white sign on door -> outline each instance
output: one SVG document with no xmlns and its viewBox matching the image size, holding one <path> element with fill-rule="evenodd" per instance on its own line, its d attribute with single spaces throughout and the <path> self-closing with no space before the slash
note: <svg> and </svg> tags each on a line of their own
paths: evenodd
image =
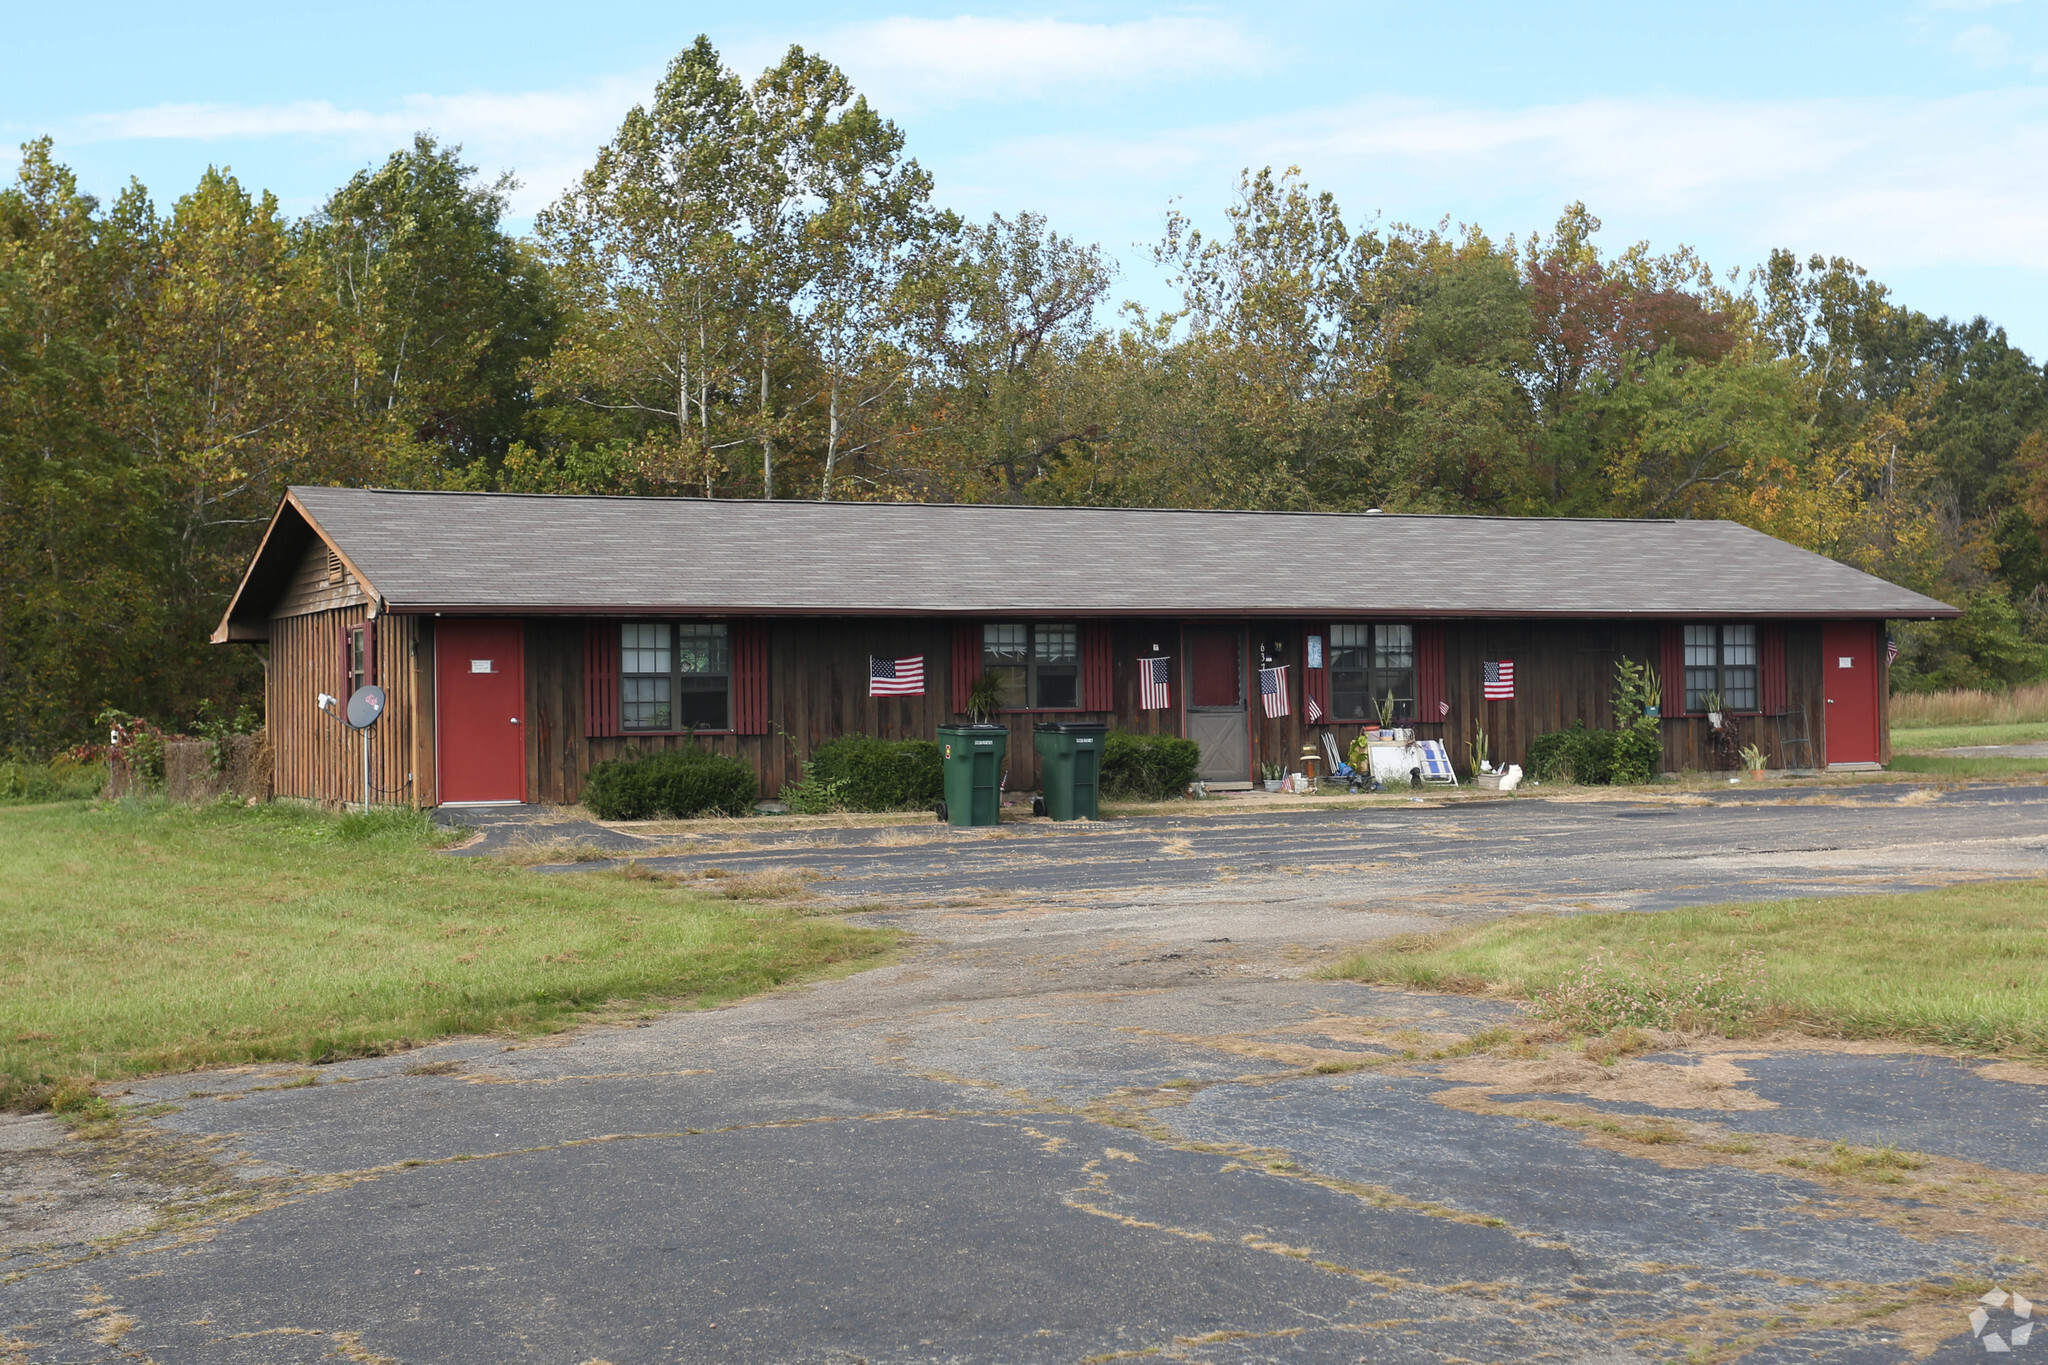
<svg viewBox="0 0 2048 1365">
<path fill-rule="evenodd" d="M 1851 669 L 1853 665 L 1853 660 L 1852 656 L 1838 656 L 1838 668 L 1843 669 Z"/>
<path fill-rule="evenodd" d="M 489 659 L 471 659 L 470 664 L 470 672 L 474 674 L 490 674 L 494 672 L 493 661 Z"/>
</svg>

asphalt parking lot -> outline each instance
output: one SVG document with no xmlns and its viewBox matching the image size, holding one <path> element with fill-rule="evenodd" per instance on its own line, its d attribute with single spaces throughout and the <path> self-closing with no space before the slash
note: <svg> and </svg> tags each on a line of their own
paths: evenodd
<svg viewBox="0 0 2048 1365">
<path fill-rule="evenodd" d="M 903 925 L 917 939 L 892 966 L 727 1007 L 517 1045 L 482 1038 L 319 1069 L 319 1084 L 277 1088 L 297 1067 L 162 1078 L 132 1088 L 167 1144 L 204 1145 L 260 1195 L 221 1218 L 107 1249 L 17 1241 L 6 1262 L 0 1361 L 314 1362 L 1077 1361 L 1149 1356 L 1196 1361 L 1897 1361 L 1981 1356 L 1967 1308 L 2048 1251 L 2048 1070 L 1864 1045 L 1709 1046 L 1621 1060 L 1431 1054 L 1521 1016 L 1512 1004 L 1318 980 L 1313 969 L 1361 941 L 1514 911 L 1628 908 L 1919 887 L 2048 873 L 2048 789 L 1871 789 L 1790 804 L 1517 802 L 1344 811 L 1229 810 L 1065 828 L 764 831 L 743 841 L 555 823 L 549 834 L 607 846 L 683 876 L 800 873 L 819 902 Z M 1918 1197 L 1822 1173 L 1837 1142 L 1920 1153 Z M 1982 1324 L 2015 1354 L 2047 1349 L 2002 1297 Z M 531 821 L 490 820 L 472 854 L 532 836 Z M 0 1131 L 0 1160 L 39 1160 L 35 1130 Z"/>
</svg>

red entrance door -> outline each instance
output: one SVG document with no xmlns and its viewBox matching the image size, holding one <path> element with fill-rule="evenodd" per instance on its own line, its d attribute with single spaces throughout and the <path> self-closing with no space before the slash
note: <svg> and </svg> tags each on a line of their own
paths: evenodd
<svg viewBox="0 0 2048 1365">
<path fill-rule="evenodd" d="M 523 626 L 518 620 L 436 620 L 435 625 L 438 797 L 440 803 L 519 802 L 525 799 L 523 644 Z"/>
<path fill-rule="evenodd" d="M 1822 637 L 1826 762 L 1831 766 L 1847 764 L 1877 764 L 1881 752 L 1879 674 L 1877 651 L 1878 625 L 1867 622 L 1825 623 Z"/>
</svg>

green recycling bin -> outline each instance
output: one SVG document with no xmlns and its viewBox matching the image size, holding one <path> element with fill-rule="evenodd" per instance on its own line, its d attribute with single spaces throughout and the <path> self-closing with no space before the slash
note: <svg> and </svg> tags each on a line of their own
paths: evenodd
<svg viewBox="0 0 2048 1365">
<path fill-rule="evenodd" d="M 957 826 L 992 826 L 999 823 L 1001 792 L 1007 748 L 1008 730 L 1001 725 L 951 725 L 938 727 L 937 733 L 942 755 L 944 778 L 944 799 L 938 809 L 939 818 Z"/>
<path fill-rule="evenodd" d="M 1034 725 L 1034 744 L 1041 761 L 1041 785 L 1044 813 L 1055 821 L 1098 818 L 1098 791 L 1101 755 L 1108 726 L 1098 723 L 1045 722 Z"/>
</svg>

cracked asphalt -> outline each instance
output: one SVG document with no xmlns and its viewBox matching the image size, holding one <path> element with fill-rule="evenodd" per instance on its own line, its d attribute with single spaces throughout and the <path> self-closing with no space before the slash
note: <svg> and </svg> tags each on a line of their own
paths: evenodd
<svg viewBox="0 0 2048 1365">
<path fill-rule="evenodd" d="M 211 1150 L 246 1191 L 217 1210 L 110 1242 L 14 1241 L 0 1291 L 0 1361 L 315 1362 L 1060 1362 L 1143 1356 L 1196 1361 L 1605 1361 L 1884 1362 L 1981 1356 L 1968 1312 L 2007 1287 L 2048 1294 L 2048 1069 L 1860 1044 L 1680 1045 L 1606 1065 L 1549 1047 L 1514 1005 L 1317 980 L 1312 970 L 1361 941 L 1514 911 L 1644 908 L 1772 896 L 1849 894 L 2048 873 L 2048 789 L 1867 789 L 1794 804 L 1511 801 L 1330 811 L 1249 808 L 1063 828 L 780 830 L 719 839 L 556 821 L 545 830 L 691 878 L 798 869 L 819 901 L 904 927 L 917 937 L 897 962 L 841 981 L 518 1045 L 468 1038 L 386 1059 L 157 1078 L 131 1088 L 155 1142 Z M 2013 1354 L 2047 1349 L 2001 1296 L 1984 1319 Z M 480 817 L 475 854 L 535 836 L 532 818 Z M 1500 1026 L 1528 1033 L 1526 1047 L 1473 1054 L 1460 1041 Z"/>
</svg>

